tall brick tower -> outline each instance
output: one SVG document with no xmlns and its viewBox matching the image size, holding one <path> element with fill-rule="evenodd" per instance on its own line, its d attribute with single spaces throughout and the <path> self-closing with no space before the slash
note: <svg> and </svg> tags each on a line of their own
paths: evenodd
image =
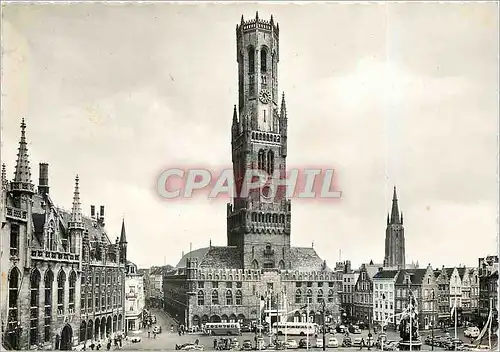
<svg viewBox="0 0 500 352">
<path fill-rule="evenodd" d="M 237 246 L 240 251 L 244 269 L 255 268 L 290 268 L 290 237 L 291 203 L 285 196 L 273 195 L 268 186 L 244 196 L 240 194 L 247 170 L 257 169 L 277 177 L 286 177 L 287 135 L 287 115 L 284 95 L 280 98 L 278 92 L 279 26 L 271 16 L 270 21 L 261 20 L 257 12 L 255 19 L 245 21 L 242 15 L 240 24 L 236 26 L 239 99 L 238 105 L 234 107 L 232 122 L 232 156 L 233 168 L 236 184 L 236 195 L 227 209 L 228 246 Z"/>
<path fill-rule="evenodd" d="M 403 222 L 403 213 L 399 211 L 398 200 L 396 191 L 396 187 L 394 187 L 392 205 L 391 214 L 387 216 L 387 223 L 385 243 L 385 249 L 384 266 L 389 267 L 405 268 L 405 240 Z"/>
</svg>

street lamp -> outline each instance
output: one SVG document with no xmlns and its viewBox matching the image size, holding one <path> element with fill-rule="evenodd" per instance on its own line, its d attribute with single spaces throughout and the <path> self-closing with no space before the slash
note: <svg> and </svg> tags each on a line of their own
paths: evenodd
<svg viewBox="0 0 500 352">
<path fill-rule="evenodd" d="M 326 333 L 325 315 L 325 302 L 324 297 L 321 301 L 322 311 L 322 322 L 323 328 L 322 331 L 323 335 L 322 337 L 323 339 L 322 348 L 324 352 L 326 349 L 325 333 Z"/>
<path fill-rule="evenodd" d="M 436 290 L 432 289 L 432 305 L 431 330 L 431 350 L 434 351 L 434 324 L 435 318 L 434 314 L 435 296 L 435 291 Z"/>
</svg>

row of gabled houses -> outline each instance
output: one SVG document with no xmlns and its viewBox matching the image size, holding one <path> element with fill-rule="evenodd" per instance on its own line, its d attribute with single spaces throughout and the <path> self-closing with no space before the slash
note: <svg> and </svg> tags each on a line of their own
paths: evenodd
<svg viewBox="0 0 500 352">
<path fill-rule="evenodd" d="M 449 268 L 433 268 L 430 264 L 425 268 L 420 268 L 416 265 L 411 265 L 403 269 L 385 267 L 373 263 L 363 264 L 359 270 L 352 270 L 349 262 L 345 262 L 343 277 L 343 290 L 341 294 L 342 314 L 346 320 L 354 323 L 361 322 L 375 326 L 380 326 L 384 325 L 396 327 L 399 321 L 399 316 L 407 306 L 410 291 L 417 300 L 419 316 L 419 324 L 422 329 L 427 329 L 431 327 L 433 322 L 435 327 L 442 327 L 454 325 L 455 316 L 451 314 L 452 307 L 456 306 L 457 310 L 456 319 L 459 325 L 469 322 L 482 326 L 487 319 L 491 304 L 494 314 L 494 323 L 498 320 L 497 304 L 498 300 L 498 256 L 491 256 L 479 259 L 478 267 L 469 267 L 461 266 Z"/>
</svg>

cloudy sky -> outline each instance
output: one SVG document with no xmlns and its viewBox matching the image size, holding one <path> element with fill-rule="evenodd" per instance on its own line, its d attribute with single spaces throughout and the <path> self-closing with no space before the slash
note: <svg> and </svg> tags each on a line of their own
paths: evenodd
<svg viewBox="0 0 500 352">
<path fill-rule="evenodd" d="M 295 246 L 312 246 L 330 263 L 349 258 L 356 266 L 365 261 L 383 261 L 386 214 L 391 205 L 392 187 L 396 184 L 405 220 L 407 262 L 419 261 L 420 265 L 477 265 L 477 258 L 497 251 L 497 89 L 498 18 L 496 4 L 309 4 L 305 5 L 241 4 L 196 4 L 110 4 L 46 5 L 42 6 L 10 5 L 3 7 L 2 161 L 6 163 L 9 178 L 13 175 L 21 116 L 26 118 L 33 180 L 38 183 L 38 162 L 49 162 L 51 195 L 59 205 L 70 209 L 75 174 L 80 174 L 83 209 L 88 215 L 91 204 L 106 206 L 106 224 L 113 237 L 119 233 L 122 217 L 126 220 L 130 259 L 142 266 L 178 263 L 182 252 L 209 244 L 226 245 L 226 200 L 190 199 L 171 201 L 160 199 L 154 187 L 159 173 L 167 168 L 208 166 L 213 169 L 226 168 L 230 162 L 230 128 L 233 105 L 237 103 L 237 76 L 235 27 L 241 16 L 269 18 L 272 13 L 280 26 L 279 90 L 286 92 L 289 123 L 288 166 L 318 165 L 335 168 L 342 197 L 338 203 L 299 199 L 293 202 L 292 241 Z"/>
</svg>

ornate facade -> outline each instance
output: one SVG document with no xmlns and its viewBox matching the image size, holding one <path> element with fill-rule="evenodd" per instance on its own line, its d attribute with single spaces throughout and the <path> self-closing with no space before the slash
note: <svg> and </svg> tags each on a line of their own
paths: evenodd
<svg viewBox="0 0 500 352">
<path fill-rule="evenodd" d="M 3 347 L 7 349 L 28 349 L 38 346 L 54 349 L 69 350 L 75 345 L 89 339 L 104 337 L 122 329 L 124 317 L 124 274 L 127 246 L 126 239 L 110 241 L 104 226 L 104 206 L 100 206 L 100 214 L 96 216 L 93 205 L 90 218 L 82 215 L 78 177 L 76 175 L 72 211 L 67 211 L 57 207 L 50 196 L 49 187 L 48 164 L 42 163 L 39 167 L 40 172 L 38 189 L 32 184 L 26 137 L 26 125 L 23 119 L 21 126 L 21 136 L 17 161 L 13 180 L 8 183 L 4 164 L 2 168 L 1 215 L 2 263 L 1 308 Z"/>
<path fill-rule="evenodd" d="M 234 107 L 231 132 L 232 136 L 232 163 L 237 195 L 227 207 L 227 247 L 210 246 L 193 251 L 183 256 L 175 270 L 164 277 L 165 308 L 182 323 L 189 326 L 200 325 L 208 321 L 259 320 L 264 310 L 269 320 L 274 321 L 280 316 L 284 319 L 284 311 L 298 310 L 286 319 L 305 320 L 307 316 L 316 321 L 320 318 L 321 301 L 326 301 L 325 316 L 331 320 L 339 320 L 339 294 L 342 290 L 342 272 L 331 270 L 312 248 L 297 248 L 291 246 L 291 201 L 281 192 L 273 193 L 269 186 L 242 196 L 248 170 L 260 170 L 274 179 L 286 176 L 287 139 L 288 117 L 284 95 L 280 98 L 278 93 L 279 26 L 272 18 L 268 21 L 260 19 L 258 13 L 254 19 L 247 21 L 242 18 L 236 29 L 239 97 L 238 105 Z M 309 301 L 309 308 L 300 310 Z M 267 309 L 261 309 L 262 303 Z"/>
<path fill-rule="evenodd" d="M 133 331 L 141 329 L 143 326 L 143 320 L 145 304 L 144 285 L 144 279 L 143 274 L 139 273 L 136 265 L 129 261 L 126 268 L 125 299 L 126 297 L 126 327 L 127 331 Z M 125 234 L 125 228 L 122 223 L 122 233 Z"/>
</svg>

